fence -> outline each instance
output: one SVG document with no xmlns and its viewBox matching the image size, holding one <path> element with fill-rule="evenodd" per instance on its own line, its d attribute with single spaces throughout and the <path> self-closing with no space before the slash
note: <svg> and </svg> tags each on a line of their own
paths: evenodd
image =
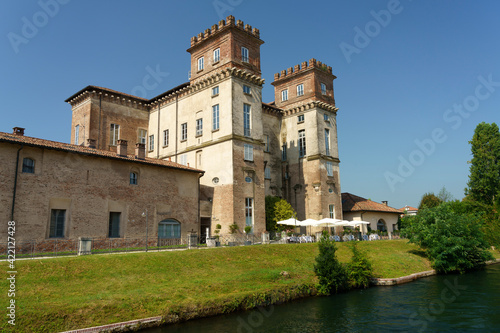
<svg viewBox="0 0 500 333">
<path fill-rule="evenodd" d="M 63 256 L 83 254 L 98 254 L 122 252 L 159 251 L 163 250 L 184 249 L 196 247 L 238 246 L 274 243 L 306 243 L 315 242 L 317 237 L 296 234 L 290 235 L 272 232 L 263 234 L 234 234 L 222 235 L 214 237 L 202 237 L 195 235 L 189 235 L 179 238 L 170 239 L 156 238 L 148 238 L 147 243 L 145 238 L 83 238 L 79 240 L 52 239 L 37 241 L 36 240 L 16 242 L 15 250 L 16 258 L 30 258 L 52 256 Z M 7 243 L 0 243 L 0 259 L 7 259 L 8 250 Z M 337 241 L 343 241 L 354 240 L 354 237 L 348 239 L 338 238 L 340 239 L 333 238 Z M 397 234 L 393 234 L 391 238 L 396 239 L 402 238 Z M 389 236 L 379 236 L 379 239 L 389 239 Z"/>
</svg>

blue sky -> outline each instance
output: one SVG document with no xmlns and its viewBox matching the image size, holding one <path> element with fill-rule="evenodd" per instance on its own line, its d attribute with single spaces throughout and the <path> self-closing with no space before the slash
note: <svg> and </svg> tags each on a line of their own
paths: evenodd
<svg viewBox="0 0 500 333">
<path fill-rule="evenodd" d="M 500 2 L 390 0 L 352 1 L 266 1 L 252 0 L 178 1 L 100 1 L 52 0 L 30 1 L 6 0 L 0 2 L 1 69 L 0 96 L 2 101 L 0 131 L 10 132 L 14 126 L 26 127 L 26 135 L 64 142 L 70 142 L 71 107 L 63 101 L 87 85 L 98 85 L 127 93 L 138 92 L 150 98 L 188 80 L 190 38 L 230 14 L 259 29 L 265 43 L 261 49 L 262 74 L 265 80 L 263 101 L 273 101 L 273 74 L 313 57 L 330 65 L 338 78 L 335 82 L 342 190 L 378 201 L 387 200 L 392 207 L 417 206 L 424 192 L 438 192 L 444 186 L 458 199 L 462 199 L 469 173 L 470 147 L 468 143 L 477 124 L 483 121 L 500 123 L 500 19 Z M 153 89 L 143 89 L 143 78 L 157 69 L 161 72 Z"/>
</svg>

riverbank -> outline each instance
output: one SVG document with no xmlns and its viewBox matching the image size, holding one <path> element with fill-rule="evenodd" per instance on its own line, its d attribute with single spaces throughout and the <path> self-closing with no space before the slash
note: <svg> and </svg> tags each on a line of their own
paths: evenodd
<svg viewBox="0 0 500 333">
<path fill-rule="evenodd" d="M 139 253 L 120 255 L 101 255 L 41 260 L 17 261 L 16 331 L 53 332 L 104 325 L 141 318 L 162 317 L 165 322 L 171 322 L 247 309 L 260 305 L 282 302 L 315 294 L 316 278 L 313 271 L 314 259 L 318 252 L 317 244 L 287 244 L 283 245 L 268 245 L 152 253 Z M 389 241 L 359 242 L 359 249 L 367 250 L 374 265 L 376 278 L 394 278 L 430 270 L 430 264 L 417 247 L 402 240 Z M 339 243 L 338 254 L 341 261 L 347 262 L 352 254 L 345 243 Z M 3 290 L 8 290 L 4 279 L 0 284 Z M 9 331 L 10 327 L 2 321 L 2 329 Z"/>
</svg>

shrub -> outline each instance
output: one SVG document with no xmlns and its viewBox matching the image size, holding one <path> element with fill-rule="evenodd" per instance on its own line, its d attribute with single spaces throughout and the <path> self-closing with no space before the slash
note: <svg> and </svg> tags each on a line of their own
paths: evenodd
<svg viewBox="0 0 500 333">
<path fill-rule="evenodd" d="M 229 225 L 229 230 L 230 234 L 235 234 L 239 228 L 237 224 L 236 223 L 232 223 L 234 224 Z"/>
<path fill-rule="evenodd" d="M 319 253 L 315 260 L 314 271 L 319 280 L 319 285 L 318 290 L 320 294 L 327 295 L 340 292 L 348 289 L 348 280 L 346 268 L 344 264 L 340 263 L 336 256 L 336 252 L 337 248 L 335 242 L 330 240 L 328 236 L 324 234 L 321 238 L 318 244 L 319 248 Z"/>
<path fill-rule="evenodd" d="M 350 262 L 347 266 L 348 277 L 350 286 L 353 288 L 365 288 L 369 287 L 371 279 L 373 275 L 373 269 L 372 265 L 367 256 L 365 252 L 358 250 L 356 242 L 351 242 L 350 247 L 353 253 L 353 256 Z"/>
<path fill-rule="evenodd" d="M 493 259 L 491 253 L 487 251 L 489 247 L 482 229 L 483 222 L 479 215 L 464 213 L 462 204 L 458 202 L 446 202 L 437 207 L 423 210 L 416 216 L 404 217 L 403 222 L 405 228 L 401 231 L 402 235 L 408 238 L 410 242 L 418 244 L 425 250 L 435 269 L 442 273 L 457 272 L 461 273 L 484 266 L 485 261 Z"/>
</svg>

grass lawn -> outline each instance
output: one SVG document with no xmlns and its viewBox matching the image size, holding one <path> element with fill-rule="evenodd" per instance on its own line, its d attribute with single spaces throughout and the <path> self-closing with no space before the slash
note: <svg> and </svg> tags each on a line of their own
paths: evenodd
<svg viewBox="0 0 500 333">
<path fill-rule="evenodd" d="M 313 271 L 314 259 L 318 252 L 317 244 L 283 244 L 162 252 L 137 253 L 26 260 L 16 262 L 17 275 L 16 286 L 16 332 L 55 332 L 182 312 L 186 309 L 193 313 L 210 313 L 210 308 L 217 312 L 250 307 L 256 302 L 271 299 L 267 295 L 280 292 L 278 299 L 284 299 L 283 294 L 292 293 L 306 295 L 313 292 L 316 279 Z M 394 278 L 432 269 L 416 245 L 408 244 L 406 240 L 359 242 L 359 248 L 368 252 L 374 266 L 376 277 Z M 351 258 L 351 252 L 345 243 L 338 243 L 338 258 L 345 263 Z M 4 277 L 0 283 L 2 293 L 6 296 L 9 285 Z M 1 328 L 5 331 L 11 329 L 4 317 Z M 282 277 L 281 271 L 289 272 L 289 277 Z M 1 262 L 7 272 L 6 262 Z"/>
</svg>

